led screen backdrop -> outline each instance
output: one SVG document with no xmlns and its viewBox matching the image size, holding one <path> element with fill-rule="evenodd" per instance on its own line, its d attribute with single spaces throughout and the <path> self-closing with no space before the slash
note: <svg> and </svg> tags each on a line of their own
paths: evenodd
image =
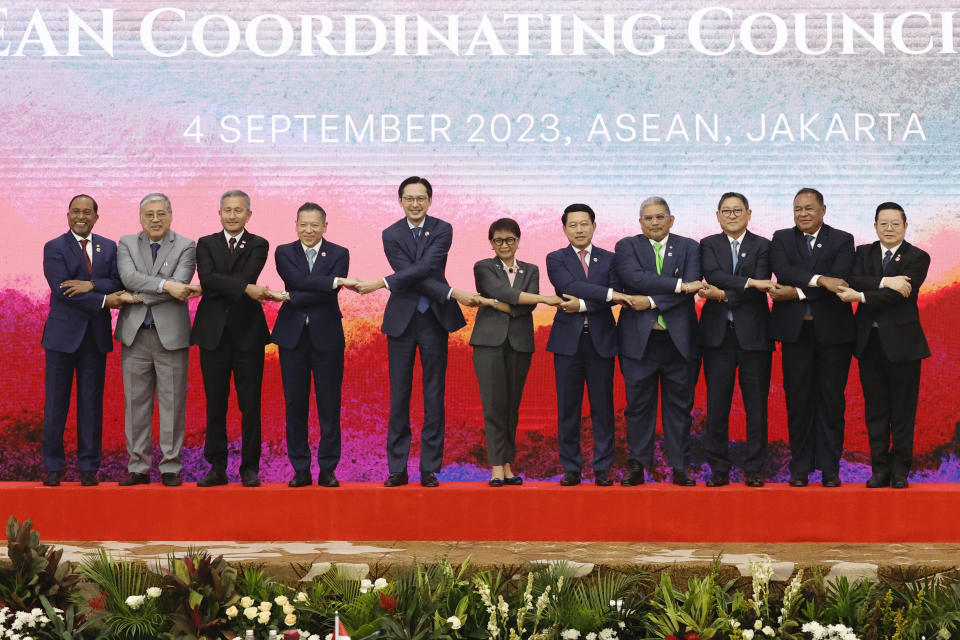
<svg viewBox="0 0 960 640">
<path fill-rule="evenodd" d="M 40 340 L 49 292 L 40 267 L 43 242 L 64 232 L 66 206 L 73 193 L 88 192 L 100 202 L 98 233 L 114 239 L 139 230 L 137 203 L 146 192 L 163 191 L 172 198 L 175 231 L 194 239 L 219 229 L 218 198 L 225 189 L 242 188 L 253 196 L 250 229 L 276 245 L 294 240 L 294 211 L 307 199 L 321 203 L 329 215 L 328 238 L 351 249 L 351 276 L 374 279 L 388 273 L 379 232 L 400 216 L 395 187 L 408 174 L 426 175 L 436 188 L 431 213 L 452 223 L 455 232 L 446 275 L 453 285 L 472 290 L 472 264 L 491 253 L 485 231 L 495 217 L 514 216 L 524 231 L 518 258 L 538 264 L 546 290 L 545 254 L 565 244 L 558 219 L 565 204 L 586 201 L 599 213 L 595 244 L 611 250 L 618 238 L 639 232 L 638 205 L 646 195 L 665 196 L 676 216 L 674 232 L 696 238 L 717 232 L 716 203 L 720 193 L 734 189 L 750 197 L 753 230 L 765 236 L 792 224 L 792 195 L 802 185 L 825 193 L 828 222 L 870 243 L 875 204 L 895 199 L 909 212 L 908 239 L 932 254 L 932 265 L 919 302 L 933 357 L 925 361 L 917 430 L 918 480 L 960 480 L 953 448 L 957 418 L 958 219 L 958 13 L 936 6 L 894 9 L 883 3 L 783 2 L 707 4 L 619 2 L 349 3 L 203 3 L 184 0 L 168 4 L 144 2 L 112 9 L 95 3 L 17 2 L 0 6 L 0 114 L 0 185 L 3 341 L 0 404 L 0 478 L 38 479 L 44 360 Z M 344 399 L 342 479 L 380 481 L 386 472 L 384 445 L 388 405 L 385 337 L 378 331 L 386 291 L 363 297 L 344 290 L 340 295 L 348 338 Z M 486 478 L 482 423 L 468 340 L 472 323 L 450 338 L 444 480 Z M 557 477 L 553 360 L 544 350 L 553 310 L 536 313 L 538 347 L 523 403 L 518 468 L 529 477 Z M 282 391 L 275 347 L 268 348 L 263 394 L 264 479 L 287 480 Z M 106 477 L 119 477 L 126 465 L 118 349 L 108 360 L 105 425 Z M 868 476 L 862 401 L 855 363 L 848 388 L 845 479 Z M 192 351 L 185 457 L 187 480 L 202 473 L 204 400 L 196 351 Z M 778 354 L 771 393 L 772 475 L 781 471 L 787 438 Z M 702 429 L 705 390 L 700 382 L 694 418 L 695 429 Z M 280 289 L 271 255 L 260 282 Z M 623 448 L 623 390 L 617 382 L 618 434 Z M 743 414 L 736 408 L 732 433 L 743 436 Z M 416 386 L 414 423 L 423 411 Z"/>
</svg>

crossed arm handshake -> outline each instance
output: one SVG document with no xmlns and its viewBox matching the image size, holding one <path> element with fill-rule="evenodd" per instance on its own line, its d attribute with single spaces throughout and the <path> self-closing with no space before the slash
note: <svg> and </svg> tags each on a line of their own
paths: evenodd
<svg viewBox="0 0 960 640">
<path fill-rule="evenodd" d="M 785 285 L 769 280 L 754 279 L 750 278 L 747 283 L 747 288 L 754 288 L 765 292 L 775 301 L 783 301 L 799 298 L 798 288 L 789 285 Z M 822 287 L 837 295 L 842 302 L 862 302 L 861 292 L 853 289 L 845 279 L 826 276 L 820 276 L 817 281 L 818 286 Z M 905 298 L 910 296 L 912 289 L 909 276 L 883 277 L 881 287 L 894 290 Z M 704 282 L 698 282 L 698 294 L 705 299 L 723 301 L 727 298 L 723 290 Z"/>
<path fill-rule="evenodd" d="M 164 283 L 163 290 L 174 298 L 183 301 L 202 295 L 202 287 L 198 284 L 181 283 L 172 280 L 168 280 Z M 144 303 L 143 297 L 138 294 L 133 294 L 125 290 L 120 290 L 104 296 L 104 308 L 119 309 L 126 305 Z M 94 282 L 81 280 L 67 280 L 59 284 L 63 294 L 70 298 L 94 290 Z"/>
</svg>

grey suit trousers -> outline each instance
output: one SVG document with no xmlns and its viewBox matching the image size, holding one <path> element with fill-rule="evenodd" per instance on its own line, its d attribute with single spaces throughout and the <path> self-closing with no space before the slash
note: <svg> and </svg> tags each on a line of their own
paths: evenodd
<svg viewBox="0 0 960 640">
<path fill-rule="evenodd" d="M 516 454 L 516 434 L 522 393 L 532 358 L 532 353 L 515 351 L 506 340 L 501 346 L 474 346 L 473 359 L 481 397 L 487 445 L 488 461 L 491 467 L 513 462 Z"/>
<path fill-rule="evenodd" d="M 159 412 L 159 443 L 163 457 L 159 465 L 160 473 L 179 473 L 182 467 L 181 452 L 184 439 L 189 348 L 168 350 L 163 347 L 155 328 L 140 327 L 131 346 L 122 345 L 121 359 L 125 396 L 125 434 L 129 457 L 128 472 L 149 474 L 152 462 L 152 421 L 155 391 Z"/>
</svg>

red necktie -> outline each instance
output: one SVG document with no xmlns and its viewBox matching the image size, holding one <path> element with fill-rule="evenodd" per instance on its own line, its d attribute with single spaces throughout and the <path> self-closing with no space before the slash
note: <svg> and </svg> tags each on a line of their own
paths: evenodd
<svg viewBox="0 0 960 640">
<path fill-rule="evenodd" d="M 589 266 L 587 260 L 587 251 L 584 249 L 580 249 L 579 252 L 584 273 L 588 276 Z"/>
<path fill-rule="evenodd" d="M 90 240 L 85 238 L 79 240 L 80 246 L 87 265 L 89 274 L 92 275 L 92 264 L 88 253 L 87 252 L 86 248 Z"/>
<path fill-rule="evenodd" d="M 233 255 L 235 251 L 236 242 L 236 238 L 232 237 L 231 237 L 229 241 L 229 255 Z"/>
</svg>

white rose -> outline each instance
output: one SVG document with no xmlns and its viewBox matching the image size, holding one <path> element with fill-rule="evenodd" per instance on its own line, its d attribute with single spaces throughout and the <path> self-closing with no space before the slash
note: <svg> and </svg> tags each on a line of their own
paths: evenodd
<svg viewBox="0 0 960 640">
<path fill-rule="evenodd" d="M 147 596 L 154 598 L 159 598 L 162 593 L 162 589 L 158 587 L 149 587 L 146 592 Z"/>
<path fill-rule="evenodd" d="M 561 634 L 561 638 L 564 640 L 578 640 L 580 636 L 580 632 L 575 629 L 565 629 Z"/>
<path fill-rule="evenodd" d="M 389 583 L 385 579 L 381 577 L 376 580 L 373 584 L 373 589 L 379 591 L 386 587 Z"/>
<path fill-rule="evenodd" d="M 272 608 L 272 604 L 268 601 L 262 601 L 259 606 L 259 610 L 262 612 L 270 612 Z"/>
<path fill-rule="evenodd" d="M 742 630 L 742 634 L 745 640 L 753 640 L 754 636 L 754 631 L 750 629 Z"/>
<path fill-rule="evenodd" d="M 282 606 L 282 610 L 285 615 L 288 615 L 294 613 L 295 609 L 293 605 L 288 603 Z"/>
<path fill-rule="evenodd" d="M 246 596 L 241 599 L 240 604 L 240 605 L 246 609 L 247 608 L 252 607 L 254 603 L 253 599 L 247 596 Z"/>
<path fill-rule="evenodd" d="M 267 624 L 270 620 L 271 616 L 269 611 L 261 611 L 257 617 L 258 622 L 262 624 Z"/>
<path fill-rule="evenodd" d="M 301 591 L 296 594 L 295 599 L 296 602 L 307 602 L 309 598 L 308 599 L 308 595 L 304 592 Z"/>
<path fill-rule="evenodd" d="M 360 583 L 360 593 L 368 593 L 373 587 L 373 583 L 368 579 L 363 579 Z"/>
<path fill-rule="evenodd" d="M 292 627 L 297 622 L 297 618 L 294 614 L 290 613 L 285 616 L 284 620 L 284 624 L 289 627 Z"/>
<path fill-rule="evenodd" d="M 274 598 L 274 603 L 282 607 L 283 606 L 289 604 L 289 599 L 284 595 L 280 595 Z"/>
<path fill-rule="evenodd" d="M 446 620 L 451 626 L 452 630 L 457 630 L 461 628 L 462 624 L 460 620 L 457 616 L 451 616 Z"/>
<path fill-rule="evenodd" d="M 250 606 L 245 608 L 243 613 L 246 618 L 250 620 L 254 620 L 257 616 L 259 612 L 255 607 Z"/>
<path fill-rule="evenodd" d="M 325 640 L 331 640 L 333 639 L 333 635 L 332 633 L 328 633 L 325 637 Z"/>
<path fill-rule="evenodd" d="M 761 619 L 757 619 L 754 624 L 754 629 L 757 630 L 761 630 L 762 626 L 762 621 Z"/>
<path fill-rule="evenodd" d="M 230 618 L 234 618 L 239 614 L 238 610 L 236 606 L 230 606 L 225 612 L 229 619 Z"/>
<path fill-rule="evenodd" d="M 768 637 L 772 637 L 774 634 L 774 630 L 769 626 L 764 626 L 762 629 L 762 633 Z"/>
<path fill-rule="evenodd" d="M 125 599 L 125 603 L 130 609 L 135 610 L 139 608 L 143 604 L 145 600 L 145 596 L 139 595 L 132 595 Z"/>
<path fill-rule="evenodd" d="M 590 632 L 585 636 L 585 640 L 596 640 L 598 635 L 594 632 Z M 613 601 L 610 602 L 613 603 Z"/>
</svg>

